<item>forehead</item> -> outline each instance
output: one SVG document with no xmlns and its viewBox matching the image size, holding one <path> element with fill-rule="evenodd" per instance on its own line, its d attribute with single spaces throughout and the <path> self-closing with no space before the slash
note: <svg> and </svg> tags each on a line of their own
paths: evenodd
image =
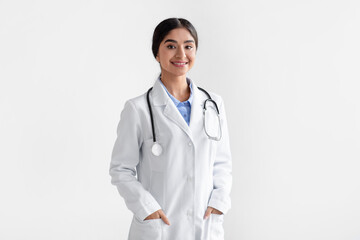
<svg viewBox="0 0 360 240">
<path fill-rule="evenodd" d="M 177 28 L 172 30 L 164 37 L 163 42 L 167 40 L 167 39 L 171 39 L 182 42 L 188 40 L 194 40 L 194 39 L 190 33 L 186 28 Z"/>
</svg>

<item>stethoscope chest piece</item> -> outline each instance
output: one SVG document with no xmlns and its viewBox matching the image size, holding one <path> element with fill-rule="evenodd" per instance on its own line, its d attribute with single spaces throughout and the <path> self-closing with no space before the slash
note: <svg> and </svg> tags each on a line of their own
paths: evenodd
<svg viewBox="0 0 360 240">
<path fill-rule="evenodd" d="M 198 88 L 198 89 L 204 92 L 208 97 L 208 98 L 204 103 L 204 124 L 205 132 L 208 136 L 210 139 L 218 141 L 221 139 L 221 130 L 219 114 L 219 110 L 216 103 L 211 97 L 209 93 L 205 90 L 199 87 Z M 207 124 L 205 120 L 206 110 L 206 103 L 211 101 L 214 105 L 216 110 L 218 122 L 219 130 L 219 136 L 211 136 L 212 134 L 207 132 Z M 161 145 L 158 143 L 156 141 L 155 129 L 154 124 L 152 112 L 152 108 L 151 107 L 149 94 L 152 89 L 152 86 L 147 92 L 146 97 L 149 110 L 151 123 L 153 138 L 153 145 L 151 149 L 153 155 L 155 156 L 159 156 L 161 155 L 163 150 Z"/>
<path fill-rule="evenodd" d="M 152 150 L 153 155 L 158 156 L 160 156 L 162 152 L 162 148 L 160 144 L 156 142 L 154 142 L 154 143 L 151 150 Z"/>
</svg>

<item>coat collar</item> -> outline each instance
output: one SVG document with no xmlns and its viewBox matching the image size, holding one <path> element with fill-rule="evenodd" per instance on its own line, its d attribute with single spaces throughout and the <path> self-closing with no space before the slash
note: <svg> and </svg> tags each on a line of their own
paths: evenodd
<svg viewBox="0 0 360 240">
<path fill-rule="evenodd" d="M 193 135 L 196 136 L 195 133 L 203 128 L 203 113 L 202 109 L 203 103 L 206 97 L 198 88 L 194 82 L 189 78 L 188 78 L 192 85 L 193 94 L 193 98 L 191 106 L 190 124 L 188 126 L 173 102 L 166 92 L 166 91 L 161 85 L 159 78 L 157 78 L 153 86 L 153 89 L 150 94 L 151 98 L 150 100 L 152 105 L 156 107 L 166 106 L 163 109 L 163 114 L 177 125 L 193 140 Z"/>
</svg>

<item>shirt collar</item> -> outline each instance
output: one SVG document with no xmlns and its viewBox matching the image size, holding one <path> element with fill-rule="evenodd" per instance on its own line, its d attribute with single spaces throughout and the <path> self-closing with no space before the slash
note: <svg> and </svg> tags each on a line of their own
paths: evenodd
<svg viewBox="0 0 360 240">
<path fill-rule="evenodd" d="M 189 102 L 190 106 L 191 106 L 193 98 L 192 82 L 191 81 L 189 78 L 186 78 L 187 84 L 189 85 L 191 93 L 190 91 L 190 98 L 189 96 L 188 100 L 184 101 L 183 103 Z M 166 91 L 169 96 L 175 104 L 177 106 L 180 102 L 180 101 L 170 94 L 167 89 L 163 83 L 160 78 L 160 77 L 159 75 L 158 79 L 163 87 Z"/>
</svg>

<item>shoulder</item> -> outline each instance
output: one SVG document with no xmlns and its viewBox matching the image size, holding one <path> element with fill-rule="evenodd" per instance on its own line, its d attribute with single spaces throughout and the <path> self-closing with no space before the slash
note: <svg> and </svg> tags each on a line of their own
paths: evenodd
<svg viewBox="0 0 360 240">
<path fill-rule="evenodd" d="M 131 111 L 135 113 L 141 117 L 143 115 L 148 113 L 147 94 L 147 90 L 146 92 L 142 94 L 129 99 L 125 101 L 124 108 L 125 109 L 132 109 Z"/>
<path fill-rule="evenodd" d="M 211 91 L 209 91 L 204 88 L 203 89 L 207 91 L 211 97 L 217 104 L 219 107 L 223 105 L 223 98 L 218 94 Z M 199 88 L 198 86 L 199 91 L 203 92 L 199 89 Z"/>
<path fill-rule="evenodd" d="M 142 105 L 146 105 L 147 103 L 147 93 L 148 92 L 144 93 L 138 96 L 131 98 L 126 101 L 126 103 L 128 103 L 134 106 L 135 107 L 141 107 Z"/>
<path fill-rule="evenodd" d="M 220 95 L 211 91 L 209 91 L 209 93 L 213 100 L 215 101 L 220 105 L 222 105 L 223 99 Z"/>
</svg>

